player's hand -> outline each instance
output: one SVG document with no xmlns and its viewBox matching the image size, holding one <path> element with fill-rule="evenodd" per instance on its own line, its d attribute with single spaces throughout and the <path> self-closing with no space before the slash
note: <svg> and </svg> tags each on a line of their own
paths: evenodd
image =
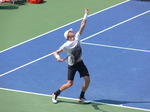
<svg viewBox="0 0 150 112">
<path fill-rule="evenodd" d="M 85 9 L 85 14 L 88 14 L 89 12 L 88 8 Z"/>
<path fill-rule="evenodd" d="M 62 62 L 63 60 L 63 59 L 59 57 L 60 58 L 57 58 L 58 63 L 59 62 Z"/>
</svg>

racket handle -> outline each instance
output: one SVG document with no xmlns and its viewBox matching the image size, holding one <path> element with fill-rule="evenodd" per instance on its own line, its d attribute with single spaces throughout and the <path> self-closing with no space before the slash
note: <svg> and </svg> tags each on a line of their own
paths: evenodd
<svg viewBox="0 0 150 112">
<path fill-rule="evenodd" d="M 67 59 L 61 59 L 61 62 L 65 61 Z"/>
</svg>

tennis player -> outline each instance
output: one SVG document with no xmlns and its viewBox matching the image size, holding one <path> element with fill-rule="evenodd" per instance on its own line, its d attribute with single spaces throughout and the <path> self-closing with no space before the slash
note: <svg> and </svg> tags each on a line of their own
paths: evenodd
<svg viewBox="0 0 150 112">
<path fill-rule="evenodd" d="M 59 56 L 59 53 L 65 51 L 68 55 L 66 59 L 65 60 L 68 65 L 68 79 L 67 83 L 61 86 L 57 91 L 52 94 L 52 101 L 53 103 L 57 103 L 57 99 L 58 95 L 60 95 L 61 92 L 70 87 L 73 85 L 75 73 L 78 71 L 80 75 L 80 77 L 83 77 L 84 79 L 84 83 L 82 87 L 81 94 L 80 94 L 78 102 L 89 103 L 91 103 L 87 100 L 86 100 L 84 95 L 90 83 L 90 78 L 88 70 L 83 61 L 81 58 L 82 53 L 82 49 L 80 43 L 80 38 L 86 24 L 86 20 L 89 12 L 88 9 L 85 9 L 85 13 L 82 21 L 78 32 L 75 34 L 73 31 L 73 29 L 68 29 L 70 30 L 65 31 L 64 36 L 67 41 L 56 51 L 54 52 L 54 56 L 57 60 L 59 62 L 65 61 Z"/>
</svg>

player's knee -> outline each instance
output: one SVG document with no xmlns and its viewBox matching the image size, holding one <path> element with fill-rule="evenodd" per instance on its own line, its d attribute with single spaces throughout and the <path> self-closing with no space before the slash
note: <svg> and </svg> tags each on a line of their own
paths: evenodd
<svg viewBox="0 0 150 112">
<path fill-rule="evenodd" d="M 69 82 L 68 87 L 70 87 L 74 84 L 70 84 Z"/>
<path fill-rule="evenodd" d="M 87 83 L 90 83 L 90 79 L 91 78 L 87 79 Z"/>
<path fill-rule="evenodd" d="M 69 82 L 67 83 L 68 87 L 71 87 L 73 84 L 73 82 Z"/>
<path fill-rule="evenodd" d="M 85 76 L 84 78 L 86 83 L 90 83 L 90 77 L 89 76 Z"/>
</svg>

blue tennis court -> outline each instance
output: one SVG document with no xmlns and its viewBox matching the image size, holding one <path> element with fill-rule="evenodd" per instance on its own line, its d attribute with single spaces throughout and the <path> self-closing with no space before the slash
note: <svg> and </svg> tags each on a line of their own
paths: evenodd
<svg viewBox="0 0 150 112">
<path fill-rule="evenodd" d="M 149 45 L 150 39 L 150 26 L 149 22 L 150 14 L 150 2 L 142 2 L 134 0 L 129 2 L 128 0 L 124 2 L 116 5 L 107 9 L 97 12 L 93 14 L 88 17 L 87 25 L 82 36 L 81 40 L 83 51 L 83 59 L 89 70 L 91 77 L 91 84 L 89 88 L 86 93 L 87 99 L 97 102 L 110 104 L 117 105 L 122 105 L 127 107 L 143 109 L 150 110 L 150 80 L 149 82 L 150 76 L 150 43 Z M 1 61 L 0 65 L 2 69 L 0 71 L 0 89 L 8 89 L 20 91 L 24 91 L 34 93 L 51 95 L 51 94 L 67 81 L 67 65 L 65 62 L 59 63 L 53 56 L 53 52 L 56 50 L 66 41 L 63 36 L 64 31 L 73 28 L 76 33 L 79 28 L 81 19 L 54 30 L 41 35 L 33 39 L 11 48 L 3 51 L 0 53 L 0 57 Z M 76 74 L 74 85 L 70 88 L 62 92 L 61 96 L 71 98 L 78 98 L 83 79 L 80 79 L 78 74 Z M 65 58 L 67 54 L 63 53 L 60 55 Z"/>
</svg>

